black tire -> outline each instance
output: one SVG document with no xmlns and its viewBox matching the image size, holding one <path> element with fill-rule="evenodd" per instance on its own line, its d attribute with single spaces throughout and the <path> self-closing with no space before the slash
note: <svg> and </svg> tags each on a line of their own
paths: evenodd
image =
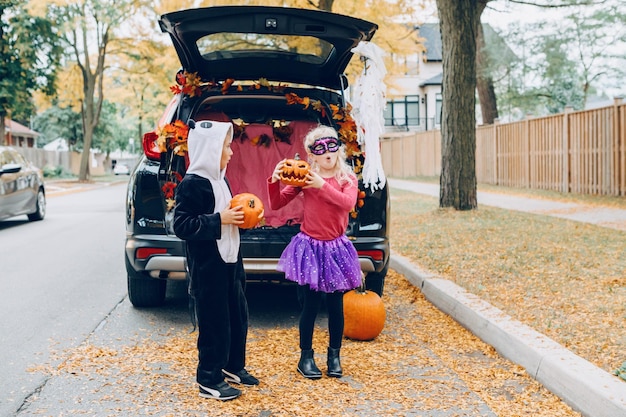
<svg viewBox="0 0 626 417">
<path fill-rule="evenodd" d="M 29 221 L 39 221 L 44 219 L 46 212 L 46 200 L 44 191 L 39 188 L 37 196 L 36 208 L 35 212 L 27 215 Z"/>
<path fill-rule="evenodd" d="M 164 303 L 165 299 L 167 284 L 166 280 L 150 277 L 135 271 L 126 258 L 128 295 L 130 301 L 134 307 L 156 307 L 160 306 Z"/>
<path fill-rule="evenodd" d="M 366 275 L 366 289 L 372 291 L 376 292 L 381 298 L 383 294 L 385 278 L 389 268 L 389 262 L 384 266 L 381 272 L 371 272 Z"/>
</svg>

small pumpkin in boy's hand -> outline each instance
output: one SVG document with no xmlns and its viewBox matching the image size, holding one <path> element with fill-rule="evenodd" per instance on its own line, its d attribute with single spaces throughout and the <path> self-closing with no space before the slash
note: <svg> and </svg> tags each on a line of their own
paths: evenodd
<svg viewBox="0 0 626 417">
<path fill-rule="evenodd" d="M 256 227 L 263 219 L 264 213 L 264 206 L 259 197 L 251 193 L 240 193 L 233 197 L 230 202 L 230 207 L 243 206 L 244 223 L 238 226 L 244 229 L 248 229 Z"/>
<path fill-rule="evenodd" d="M 295 158 L 285 160 L 283 167 L 280 174 L 280 178 L 282 183 L 289 185 L 301 187 L 306 185 L 306 177 L 310 169 L 309 163 L 300 159 L 299 154 L 296 153 Z"/>
</svg>

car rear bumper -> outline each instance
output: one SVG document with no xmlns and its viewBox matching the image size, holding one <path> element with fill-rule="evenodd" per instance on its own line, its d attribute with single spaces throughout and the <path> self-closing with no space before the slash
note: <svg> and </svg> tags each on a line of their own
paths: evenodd
<svg viewBox="0 0 626 417">
<path fill-rule="evenodd" d="M 125 249 L 127 259 L 136 272 L 144 272 L 154 278 L 178 280 L 182 280 L 186 278 L 187 269 L 183 242 L 176 237 L 163 235 L 138 235 L 127 238 Z M 359 254 L 359 260 L 362 272 L 366 273 L 382 271 L 389 259 L 389 241 L 384 238 L 357 238 L 352 241 Z M 253 257 L 243 256 L 244 268 L 247 274 L 276 274 L 279 257 Z M 243 247 L 246 243 L 242 243 L 242 253 L 246 252 Z"/>
<path fill-rule="evenodd" d="M 183 242 L 174 236 L 146 234 L 148 235 L 136 235 L 127 237 L 125 248 L 125 255 L 133 269 L 137 272 L 143 272 L 154 278 L 169 279 L 177 279 L 181 280 L 186 278 L 186 265 Z"/>
</svg>

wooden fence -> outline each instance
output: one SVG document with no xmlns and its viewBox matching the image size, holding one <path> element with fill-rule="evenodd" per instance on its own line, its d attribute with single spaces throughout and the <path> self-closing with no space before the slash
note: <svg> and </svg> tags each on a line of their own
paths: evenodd
<svg viewBox="0 0 626 417">
<path fill-rule="evenodd" d="M 589 110 L 564 113 L 510 123 L 500 123 L 476 128 L 476 175 L 479 183 L 521 188 L 543 189 L 569 193 L 626 196 L 626 104 L 617 98 L 612 106 Z M 397 133 L 383 136 L 381 141 L 383 164 L 386 174 L 393 177 L 404 178 L 419 176 L 439 176 L 441 172 L 441 135 L 439 130 L 432 131 Z"/>
</svg>

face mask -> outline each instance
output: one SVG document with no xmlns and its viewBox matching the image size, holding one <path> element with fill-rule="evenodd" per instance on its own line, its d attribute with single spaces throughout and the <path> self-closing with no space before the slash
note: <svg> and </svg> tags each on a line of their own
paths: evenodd
<svg viewBox="0 0 626 417">
<path fill-rule="evenodd" d="M 309 148 L 312 154 L 317 155 L 322 155 L 327 152 L 333 153 L 338 151 L 340 146 L 337 138 L 331 137 L 325 137 L 316 140 Z"/>
</svg>

